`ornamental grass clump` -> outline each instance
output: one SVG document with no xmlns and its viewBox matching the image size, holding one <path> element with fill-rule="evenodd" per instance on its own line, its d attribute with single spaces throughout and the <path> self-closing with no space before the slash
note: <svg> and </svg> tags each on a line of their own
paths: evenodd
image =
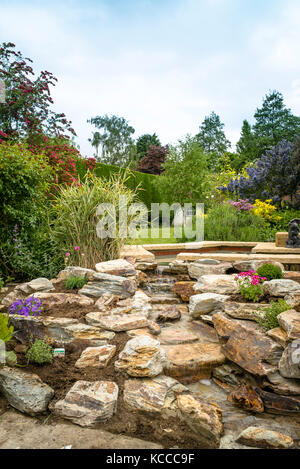
<svg viewBox="0 0 300 469">
<path fill-rule="evenodd" d="M 279 327 L 277 316 L 281 313 L 290 309 L 292 307 L 286 303 L 283 299 L 280 299 L 276 302 L 271 300 L 270 306 L 263 309 L 263 311 L 260 307 L 256 315 L 256 320 L 260 326 L 262 326 L 266 330 L 270 330 Z"/>
<path fill-rule="evenodd" d="M 26 357 L 29 363 L 30 362 L 39 364 L 52 363 L 53 359 L 53 352 L 52 348 L 45 340 L 37 339 L 34 343 L 28 350 L 26 353 Z"/>
<path fill-rule="evenodd" d="M 88 282 L 88 280 L 86 276 L 82 276 L 70 275 L 65 281 L 65 287 L 67 290 L 71 290 L 80 289 Z"/>
<path fill-rule="evenodd" d="M 41 301 L 33 296 L 24 300 L 20 299 L 16 301 L 10 306 L 9 310 L 9 314 L 16 314 L 28 317 L 29 316 L 36 316 L 42 313 L 43 310 Z"/>
<path fill-rule="evenodd" d="M 253 269 L 251 271 L 239 273 L 235 278 L 238 283 L 239 288 L 239 292 L 243 297 L 249 301 L 256 302 L 264 295 L 262 287 L 263 282 L 268 278 L 259 276 Z"/>
</svg>

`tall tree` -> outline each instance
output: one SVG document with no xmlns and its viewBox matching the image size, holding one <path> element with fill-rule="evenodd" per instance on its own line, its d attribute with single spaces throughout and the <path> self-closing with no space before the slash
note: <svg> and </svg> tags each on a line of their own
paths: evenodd
<svg viewBox="0 0 300 469">
<path fill-rule="evenodd" d="M 210 116 L 206 116 L 204 120 L 199 128 L 199 132 L 196 137 L 199 144 L 203 149 L 206 153 L 215 154 L 216 156 L 220 156 L 229 149 L 231 145 L 229 140 L 227 140 L 223 129 L 224 125 L 221 121 L 219 116 L 215 112 L 211 112 Z"/>
<path fill-rule="evenodd" d="M 157 135 L 154 133 L 153 135 L 149 134 L 144 134 L 140 136 L 137 140 L 136 145 L 138 158 L 140 159 L 144 157 L 147 153 L 151 145 L 152 146 L 160 146 L 161 144 L 159 139 Z"/>
<path fill-rule="evenodd" d="M 135 153 L 135 148 L 134 141 L 131 136 L 136 131 L 133 127 L 129 125 L 128 121 L 124 118 L 113 115 L 111 116 L 105 115 L 91 118 L 88 122 L 94 125 L 99 131 L 101 148 L 102 152 L 101 157 L 102 162 L 118 165 L 123 167 L 128 165 L 132 160 Z"/>
<path fill-rule="evenodd" d="M 293 142 L 296 137 L 300 135 L 300 117 L 293 115 L 290 109 L 285 106 L 282 93 L 276 91 L 269 92 L 265 97 L 263 101 L 262 107 L 257 109 L 254 115 L 256 121 L 253 127 L 255 136 L 265 138 L 269 148 L 277 144 L 284 139 Z"/>
<path fill-rule="evenodd" d="M 260 157 L 268 144 L 266 137 L 260 137 L 255 135 L 250 124 L 247 120 L 244 120 L 239 141 L 237 143 L 237 152 L 238 156 L 233 163 L 233 167 L 238 170 L 240 169 L 248 163 L 253 161 Z"/>
<path fill-rule="evenodd" d="M 88 140 L 95 149 L 96 151 L 95 156 L 97 160 L 99 157 L 99 147 L 101 143 L 101 137 L 99 132 L 97 131 L 95 132 L 93 132 L 93 134 L 92 138 L 89 138 Z"/>
</svg>

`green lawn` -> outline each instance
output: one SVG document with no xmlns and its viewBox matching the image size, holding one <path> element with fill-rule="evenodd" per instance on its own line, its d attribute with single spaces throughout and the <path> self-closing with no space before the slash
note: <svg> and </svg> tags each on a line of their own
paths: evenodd
<svg viewBox="0 0 300 469">
<path fill-rule="evenodd" d="M 159 237 L 157 238 L 152 238 L 151 235 L 151 231 L 149 228 L 143 229 L 140 230 L 140 237 L 139 237 L 135 239 L 131 239 L 126 243 L 129 244 L 135 244 L 139 245 L 148 244 L 163 244 L 176 243 L 181 242 L 181 240 L 174 237 L 174 227 L 170 227 L 170 236 L 168 237 L 163 237 L 162 228 L 161 226 L 159 229 Z"/>
</svg>

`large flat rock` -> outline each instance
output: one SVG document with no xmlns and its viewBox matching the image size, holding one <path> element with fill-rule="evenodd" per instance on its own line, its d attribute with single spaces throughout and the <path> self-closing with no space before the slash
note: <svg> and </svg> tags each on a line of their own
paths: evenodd
<svg viewBox="0 0 300 469">
<path fill-rule="evenodd" d="M 136 292 L 137 288 L 136 281 L 124 277 L 102 273 L 97 273 L 93 275 L 93 279 L 86 284 L 80 291 L 79 289 L 79 294 L 93 298 L 99 298 L 105 293 L 113 294 L 118 296 L 121 298 L 127 298 L 131 296 Z"/>
<path fill-rule="evenodd" d="M 235 279 L 235 275 L 204 275 L 200 277 L 194 287 L 195 293 L 208 293 L 206 292 L 216 293 L 222 295 L 229 295 L 233 294 L 238 293 L 238 285 Z"/>
<path fill-rule="evenodd" d="M 136 271 L 132 264 L 127 261 L 124 259 L 115 259 L 117 260 L 112 260 L 96 264 L 95 268 L 97 272 L 113 275 L 127 277 L 136 275 Z"/>
</svg>

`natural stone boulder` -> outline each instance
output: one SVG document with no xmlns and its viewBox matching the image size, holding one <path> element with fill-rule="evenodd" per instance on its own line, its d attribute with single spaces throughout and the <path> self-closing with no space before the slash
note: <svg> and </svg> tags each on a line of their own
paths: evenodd
<svg viewBox="0 0 300 469">
<path fill-rule="evenodd" d="M 78 266 L 67 266 L 64 270 L 60 271 L 57 278 L 61 280 L 66 280 L 69 276 L 73 275 L 79 277 L 86 277 L 87 279 L 91 279 L 96 272 L 94 270 L 80 267 Z"/>
<path fill-rule="evenodd" d="M 162 311 L 157 314 L 156 320 L 159 322 L 166 322 L 178 320 L 181 318 L 181 313 L 178 306 L 176 305 L 172 305 L 165 307 Z"/>
<path fill-rule="evenodd" d="M 71 304 L 83 306 L 89 306 L 94 304 L 94 300 L 90 298 L 78 294 L 68 293 L 51 293 L 38 292 L 34 296 L 42 301 L 42 305 L 50 308 L 54 306 L 60 306 L 68 304 Z"/>
<path fill-rule="evenodd" d="M 54 395 L 54 390 L 42 381 L 39 376 L 13 368 L 4 367 L 0 369 L 0 390 L 7 399 L 10 405 L 22 412 L 32 415 L 44 412 L 47 410 L 50 401 Z"/>
<path fill-rule="evenodd" d="M 281 346 L 266 335 L 260 330 L 254 327 L 249 328 L 251 323 L 249 323 L 249 326 L 240 325 L 236 326 L 230 335 L 229 339 L 223 348 L 223 352 L 227 358 L 254 375 L 262 376 L 266 375 L 270 372 L 275 371 L 283 350 Z"/>
<path fill-rule="evenodd" d="M 205 293 L 209 292 L 224 295 L 229 295 L 238 293 L 238 285 L 235 279 L 235 275 L 204 275 L 199 278 L 198 282 L 195 284 L 194 289 L 196 293 Z"/>
<path fill-rule="evenodd" d="M 300 312 L 300 292 L 295 292 L 284 297 L 284 300 L 294 309 L 299 312 Z"/>
<path fill-rule="evenodd" d="M 107 316 L 102 313 L 95 312 L 91 312 L 86 315 L 86 321 L 90 324 L 100 327 L 107 330 L 118 332 L 126 331 L 145 327 L 148 325 L 148 321 L 146 317 L 141 315 L 127 314 L 113 315 Z"/>
<path fill-rule="evenodd" d="M 167 268 L 168 272 L 174 274 L 187 274 L 188 272 L 188 263 L 184 261 L 178 260 L 177 259 L 172 262 L 171 262 Z"/>
<path fill-rule="evenodd" d="M 124 402 L 131 408 L 138 411 L 147 412 L 169 416 L 176 416 L 177 410 L 177 394 L 184 392 L 188 392 L 188 389 L 173 378 L 162 375 L 151 379 L 132 379 L 125 381 L 124 394 Z"/>
<path fill-rule="evenodd" d="M 255 321 L 256 320 L 259 309 L 261 309 L 262 305 L 261 304 L 251 303 L 224 302 L 224 312 L 231 317 L 236 319 L 249 320 Z"/>
<path fill-rule="evenodd" d="M 273 339 L 277 342 L 284 348 L 287 346 L 288 338 L 286 331 L 279 327 L 267 331 L 267 335 Z"/>
<path fill-rule="evenodd" d="M 132 276 L 136 275 L 136 271 L 132 264 L 127 261 L 123 259 L 115 259 L 117 260 L 112 260 L 96 264 L 95 268 L 97 272 L 113 275 L 125 277 Z"/>
<path fill-rule="evenodd" d="M 288 336 L 288 339 L 300 339 L 300 313 L 294 310 L 289 310 L 284 312 L 283 312 L 277 316 L 278 321 L 280 326 L 285 330 Z"/>
<path fill-rule="evenodd" d="M 101 297 L 104 293 L 108 293 L 116 295 L 122 298 L 127 298 L 133 295 L 137 288 L 136 281 L 128 279 L 124 277 L 112 275 L 101 273 L 97 273 L 93 275 L 93 280 L 88 282 L 79 292 L 82 295 L 89 296 L 87 297 L 97 298 Z"/>
<path fill-rule="evenodd" d="M 195 295 L 190 298 L 189 307 L 189 311 L 191 316 L 195 318 L 201 318 L 202 315 L 210 313 L 216 310 L 220 311 L 224 309 L 225 302 L 229 297 L 225 295 L 222 295 L 214 293 L 203 293 Z"/>
<path fill-rule="evenodd" d="M 59 400 L 53 407 L 54 413 L 59 416 L 72 421 L 74 423 L 84 427 L 93 427 L 98 423 L 108 420 L 113 416 L 117 409 L 118 387 L 114 382 L 108 381 L 103 381 L 89 382 L 80 380 L 75 383 L 63 400 Z"/>
<path fill-rule="evenodd" d="M 155 255 L 141 246 L 139 245 L 126 245 L 121 249 L 120 258 L 133 258 L 138 262 L 155 262 Z"/>
<path fill-rule="evenodd" d="M 170 345 L 162 346 L 166 353 L 168 361 L 164 369 L 166 374 L 180 380 L 196 381 L 203 378 L 209 378 L 214 367 L 222 364 L 225 362 L 225 358 L 221 350 L 221 345 L 212 343 L 206 344 L 194 343 L 196 344 L 190 344 Z"/>
<path fill-rule="evenodd" d="M 222 416 L 222 412 L 220 408 L 217 404 L 208 401 L 197 394 L 180 394 L 177 398 L 177 403 L 180 414 L 180 418 L 186 422 L 186 423 L 192 430 L 208 440 L 216 447 L 218 447 L 220 442 L 220 438 L 223 432 Z"/>
<path fill-rule="evenodd" d="M 215 379 L 223 383 L 227 384 L 231 386 L 239 386 L 247 382 L 251 381 L 251 377 L 240 367 L 233 363 L 228 363 L 215 368 L 213 370 L 212 374 Z"/>
<path fill-rule="evenodd" d="M 273 280 L 264 282 L 263 286 L 263 290 L 265 293 L 275 297 L 283 297 L 294 292 L 300 292 L 300 284 L 292 280 L 280 279 L 275 279 L 277 280 Z"/>
<path fill-rule="evenodd" d="M 84 350 L 81 355 L 79 359 L 75 362 L 75 367 L 80 368 L 92 367 L 101 368 L 105 368 L 108 364 L 110 360 L 114 355 L 116 351 L 116 345 L 105 345 L 97 347 L 89 347 Z"/>
<path fill-rule="evenodd" d="M 268 260 L 244 260 L 242 261 L 234 262 L 233 264 L 233 268 L 241 272 L 247 272 L 251 270 L 255 271 L 260 267 L 265 264 L 271 264 L 277 266 L 283 271 L 284 271 L 284 265 L 276 261 Z"/>
<path fill-rule="evenodd" d="M 157 263 L 155 262 L 139 262 L 139 261 L 134 264 L 135 269 L 143 272 L 152 271 L 156 270 L 157 266 Z"/>
<path fill-rule="evenodd" d="M 159 325 L 154 321 L 150 321 L 152 320 L 148 321 L 148 328 L 151 333 L 156 336 L 157 335 L 161 334 L 161 329 Z"/>
<path fill-rule="evenodd" d="M 243 385 L 231 392 L 228 397 L 228 401 L 240 407 L 252 412 L 259 413 L 264 413 L 264 405 L 262 400 L 253 388 L 249 385 Z"/>
<path fill-rule="evenodd" d="M 290 379 L 292 378 L 287 379 L 283 377 L 276 371 L 276 372 L 268 374 L 267 379 L 265 379 L 262 386 L 271 389 L 276 393 L 282 395 L 289 395 L 300 396 L 300 381 L 296 379 Z"/>
<path fill-rule="evenodd" d="M 12 291 L 2 299 L 1 304 L 2 307 L 8 307 L 13 303 L 18 300 L 24 298 L 25 294 L 20 291 L 14 290 Z"/>
<path fill-rule="evenodd" d="M 169 344 L 171 345 L 188 343 L 192 343 L 198 340 L 198 336 L 195 334 L 187 330 L 182 328 L 171 327 L 167 327 L 162 329 L 159 339 L 160 343 L 165 345 Z"/>
<path fill-rule="evenodd" d="M 275 394 L 276 393 L 264 391 L 259 388 L 255 388 L 256 391 L 260 396 L 263 401 L 266 412 L 280 415 L 299 414 L 300 412 L 300 401 L 298 397 L 283 396 Z"/>
<path fill-rule="evenodd" d="M 195 282 L 191 282 L 179 281 L 181 282 L 176 282 L 174 286 L 171 289 L 172 292 L 177 294 L 183 301 L 188 302 L 191 296 L 196 294 L 193 288 L 195 284 Z"/>
<path fill-rule="evenodd" d="M 247 323 L 246 321 L 241 321 L 232 319 L 227 317 L 225 314 L 221 313 L 217 313 L 212 316 L 214 327 L 218 335 L 218 336 L 223 338 L 228 339 L 236 328 L 240 327 L 240 325 L 244 325 L 246 327 L 253 328 L 257 327 L 251 323 Z"/>
<path fill-rule="evenodd" d="M 119 356 L 119 360 L 115 364 L 116 369 L 125 372 L 129 375 L 135 377 L 151 377 L 159 375 L 163 370 L 166 363 L 166 355 L 160 346 L 160 343 L 156 340 L 151 339 L 149 336 L 144 335 L 135 338 L 128 341 L 124 349 Z"/>
<path fill-rule="evenodd" d="M 48 292 L 55 289 L 54 288 L 54 287 L 51 281 L 50 281 L 46 278 L 39 278 L 32 280 L 29 282 L 19 285 L 15 288 L 15 290 L 31 296 L 35 293 L 38 292 Z"/>
<path fill-rule="evenodd" d="M 294 444 L 293 439 L 288 436 L 278 432 L 270 430 L 260 427 L 248 427 L 239 435 L 236 441 L 240 443 L 251 447 L 273 449 L 287 449 L 291 448 Z"/>
<path fill-rule="evenodd" d="M 201 261 L 197 261 L 190 263 L 188 266 L 188 273 L 191 278 L 194 279 L 198 280 L 201 276 L 205 275 L 214 274 L 218 275 L 221 274 L 225 274 L 231 267 L 232 269 L 232 264 L 227 262 L 223 262 L 216 265 L 206 264 L 205 264 Z"/>
<path fill-rule="evenodd" d="M 284 351 L 282 355 L 281 359 L 279 363 L 279 370 L 281 375 L 286 378 L 300 378 L 300 340 L 296 340 L 289 344 L 288 346 Z"/>
</svg>

